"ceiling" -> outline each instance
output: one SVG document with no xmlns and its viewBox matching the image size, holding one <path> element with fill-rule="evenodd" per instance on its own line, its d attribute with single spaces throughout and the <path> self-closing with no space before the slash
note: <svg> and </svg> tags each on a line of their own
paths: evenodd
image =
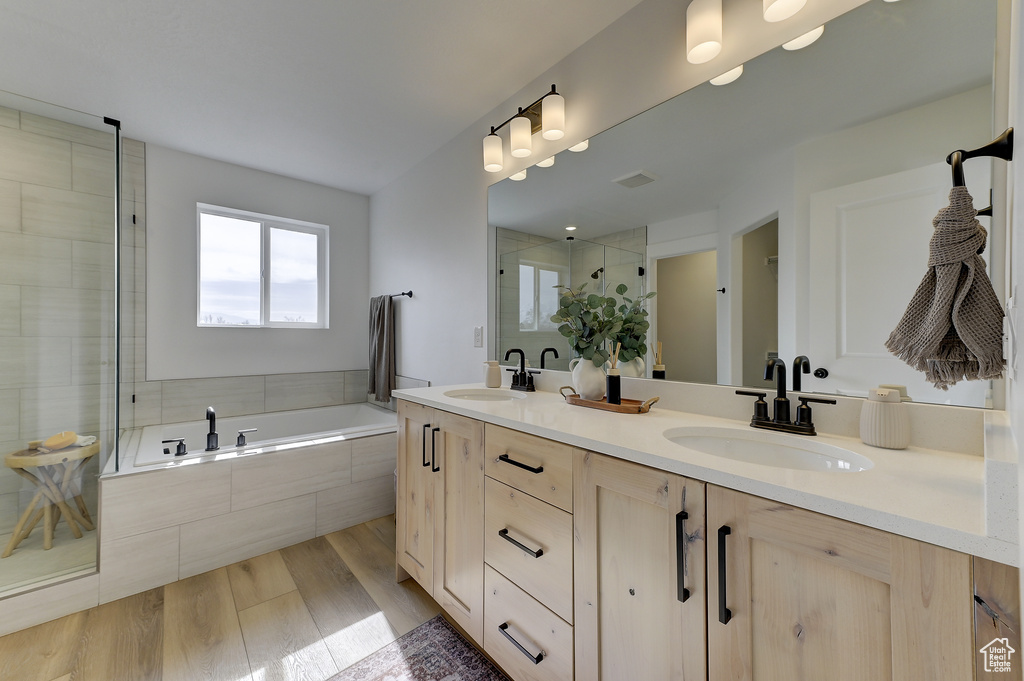
<svg viewBox="0 0 1024 681">
<path fill-rule="evenodd" d="M 489 224 L 556 239 L 565 238 L 565 225 L 577 224 L 576 238 L 586 239 L 716 209 L 739 186 L 750 186 L 750 172 L 803 142 L 991 83 L 996 19 L 996 1 L 930 0 L 926 2 L 869 3 L 829 22 L 822 37 L 810 47 L 793 53 L 777 48 L 747 63 L 742 77 L 735 83 L 718 88 L 706 83 L 592 138 L 589 150 L 581 153 L 559 153 L 553 168 L 531 168 L 525 181 L 504 180 L 489 189 Z M 616 179 L 644 170 L 659 179 L 631 190 L 612 183 Z M 987 139 L 962 141 L 965 148 L 986 143 Z"/>
<path fill-rule="evenodd" d="M 358 0 L 295 2 L 269 0 L 0 0 L 0 90 L 120 120 L 125 136 L 191 153 L 365 194 L 374 193 L 416 165 L 637 4 L 640 0 L 516 0 L 432 0 L 428 1 Z"/>
</svg>

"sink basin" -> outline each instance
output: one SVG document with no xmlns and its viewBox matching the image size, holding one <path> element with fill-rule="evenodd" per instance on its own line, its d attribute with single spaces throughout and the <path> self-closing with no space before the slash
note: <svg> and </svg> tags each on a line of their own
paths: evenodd
<svg viewBox="0 0 1024 681">
<path fill-rule="evenodd" d="M 525 393 L 519 392 L 514 392 L 508 389 L 494 388 L 495 389 L 483 388 L 470 388 L 468 389 L 460 389 L 443 392 L 443 394 L 448 397 L 460 399 L 482 401 L 508 401 L 526 398 Z"/>
<path fill-rule="evenodd" d="M 873 462 L 864 456 L 848 450 L 818 441 L 811 437 L 788 435 L 767 431 L 709 427 L 684 427 L 665 431 L 664 437 L 672 442 L 696 451 L 744 462 L 789 469 L 826 472 L 859 472 L 873 467 Z"/>
</svg>

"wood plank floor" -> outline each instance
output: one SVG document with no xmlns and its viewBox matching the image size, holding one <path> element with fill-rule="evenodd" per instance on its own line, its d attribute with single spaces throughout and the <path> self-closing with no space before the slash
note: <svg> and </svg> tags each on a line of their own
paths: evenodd
<svg viewBox="0 0 1024 681">
<path fill-rule="evenodd" d="M 439 606 L 412 580 L 394 584 L 395 521 L 392 515 L 199 575 L 0 638 L 0 681 L 322 681 L 366 656 L 439 613 Z"/>
</svg>

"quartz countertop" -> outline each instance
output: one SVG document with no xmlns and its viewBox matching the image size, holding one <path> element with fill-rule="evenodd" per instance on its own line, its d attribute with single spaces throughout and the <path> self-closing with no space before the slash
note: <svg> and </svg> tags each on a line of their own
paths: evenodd
<svg viewBox="0 0 1024 681">
<path fill-rule="evenodd" d="M 448 397 L 444 393 L 462 389 L 483 389 L 477 384 L 397 390 L 394 394 L 397 398 L 457 414 L 784 503 L 1014 566 L 1018 565 L 1018 546 L 986 534 L 985 458 L 977 456 L 912 447 L 899 451 L 868 446 L 856 438 L 819 434 L 812 439 L 869 457 L 875 466 L 861 472 L 822 472 L 795 470 L 734 460 L 697 451 L 665 439 L 663 433 L 672 428 L 702 426 L 749 430 L 749 422 L 661 409 L 656 405 L 646 414 L 621 414 L 567 404 L 561 394 L 548 392 L 518 393 L 523 399 L 485 401 Z M 488 389 L 508 392 L 507 387 Z"/>
</svg>

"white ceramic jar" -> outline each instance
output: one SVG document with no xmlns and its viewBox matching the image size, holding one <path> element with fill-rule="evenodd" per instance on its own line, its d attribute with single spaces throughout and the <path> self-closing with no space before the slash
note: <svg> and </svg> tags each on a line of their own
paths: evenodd
<svg viewBox="0 0 1024 681">
<path fill-rule="evenodd" d="M 489 388 L 497 388 L 501 387 L 502 379 L 501 369 L 498 361 L 485 361 L 485 386 Z"/>
<path fill-rule="evenodd" d="M 873 446 L 892 449 L 903 449 L 909 446 L 910 438 L 909 416 L 901 400 L 900 391 L 893 389 L 876 388 L 869 391 L 867 400 L 863 403 L 860 419 L 860 435 L 863 442 Z"/>
</svg>

